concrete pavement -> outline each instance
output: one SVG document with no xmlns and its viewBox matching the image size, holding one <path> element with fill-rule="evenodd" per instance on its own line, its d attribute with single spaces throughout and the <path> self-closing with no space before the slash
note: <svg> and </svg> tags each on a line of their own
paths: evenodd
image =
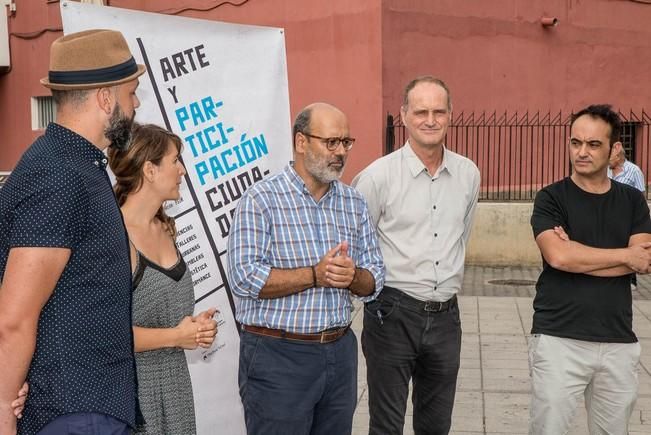
<svg viewBox="0 0 651 435">
<path fill-rule="evenodd" d="M 451 434 L 462 435 L 499 434 L 526 434 L 529 414 L 530 387 L 527 357 L 527 344 L 532 318 L 532 299 L 535 289 L 524 281 L 536 281 L 538 268 L 501 268 L 467 267 L 464 288 L 459 299 L 463 332 L 461 363 Z M 634 295 L 634 329 L 642 345 L 642 354 L 640 364 L 640 386 L 638 400 L 630 422 L 630 435 L 651 434 L 651 300 L 647 300 L 651 281 L 644 277 Z M 355 414 L 353 435 L 368 434 L 368 410 L 365 360 L 359 347 L 358 406 Z M 588 435 L 585 411 L 581 402 L 570 435 Z M 359 304 L 354 313 L 353 328 L 359 339 L 362 327 L 362 312 Z M 413 434 L 411 422 L 411 407 L 409 403 L 404 435 Z M 487 284 L 494 280 L 507 281 L 506 284 Z"/>
</svg>

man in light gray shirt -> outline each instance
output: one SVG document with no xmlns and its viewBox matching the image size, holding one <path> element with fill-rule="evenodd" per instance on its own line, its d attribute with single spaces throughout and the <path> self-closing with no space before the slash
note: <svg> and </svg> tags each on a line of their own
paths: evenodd
<svg viewBox="0 0 651 435">
<path fill-rule="evenodd" d="M 384 288 L 377 300 L 365 305 L 362 346 L 367 362 L 367 378 L 369 389 L 370 435 L 402 434 L 410 379 L 413 379 L 413 421 L 415 435 L 449 433 L 460 359 L 461 333 L 457 296 L 463 280 L 465 251 L 478 198 L 480 179 L 479 170 L 472 161 L 445 148 L 444 142 L 451 119 L 452 106 L 448 89 L 444 82 L 431 76 L 422 76 L 411 81 L 405 88 L 401 116 L 408 133 L 408 140 L 404 147 L 372 163 L 353 180 L 353 184 L 367 200 L 371 216 L 377 228 L 381 249 L 386 265 L 386 279 Z"/>
</svg>

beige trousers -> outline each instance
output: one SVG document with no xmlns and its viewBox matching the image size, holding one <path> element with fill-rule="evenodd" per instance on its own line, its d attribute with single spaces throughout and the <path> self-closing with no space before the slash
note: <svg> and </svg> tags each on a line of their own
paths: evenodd
<svg viewBox="0 0 651 435">
<path fill-rule="evenodd" d="M 628 433 L 628 423 L 636 401 L 638 385 L 638 364 L 641 350 L 639 343 L 598 343 L 536 334 L 529 339 L 529 364 L 532 383 L 532 393 L 529 430 L 529 435 L 565 435 L 570 430 L 580 396 L 584 395 L 588 418 L 588 427 L 591 435 L 624 435 Z"/>
</svg>

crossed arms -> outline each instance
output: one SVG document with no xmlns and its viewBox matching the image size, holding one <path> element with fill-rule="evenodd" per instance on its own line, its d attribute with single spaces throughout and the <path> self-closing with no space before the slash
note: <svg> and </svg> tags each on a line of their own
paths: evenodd
<svg viewBox="0 0 651 435">
<path fill-rule="evenodd" d="M 541 232 L 535 240 L 546 262 L 556 269 L 567 272 L 588 274 L 593 276 L 612 277 L 630 274 L 634 272 L 644 274 L 651 272 L 651 233 L 640 233 L 632 235 L 629 239 L 628 247 L 612 249 L 595 248 L 570 240 L 562 227 L 558 227 Z"/>
</svg>

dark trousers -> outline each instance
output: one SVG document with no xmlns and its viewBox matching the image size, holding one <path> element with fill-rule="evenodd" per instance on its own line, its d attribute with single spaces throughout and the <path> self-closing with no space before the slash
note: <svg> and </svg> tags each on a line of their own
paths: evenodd
<svg viewBox="0 0 651 435">
<path fill-rule="evenodd" d="M 38 435 L 129 435 L 133 432 L 126 423 L 105 414 L 97 413 L 73 413 L 60 416 L 51 422 L 38 432 Z"/>
<path fill-rule="evenodd" d="M 264 336 L 243 332 L 240 341 L 239 383 L 248 435 L 344 435 L 352 433 L 352 423 L 357 394 L 357 341 L 353 332 L 349 330 L 343 337 L 331 343 L 308 343 Z"/>
<path fill-rule="evenodd" d="M 365 307 L 362 346 L 367 365 L 367 378 L 369 395 L 370 435 L 398 435 L 403 433 L 404 422 L 410 378 L 413 383 L 413 423 L 415 435 L 436 435 L 449 434 L 460 360 L 461 332 L 458 306 L 455 300 L 447 310 L 439 312 L 425 311 L 424 304 L 393 288 L 385 287 L 377 300 L 367 303 Z"/>
</svg>

